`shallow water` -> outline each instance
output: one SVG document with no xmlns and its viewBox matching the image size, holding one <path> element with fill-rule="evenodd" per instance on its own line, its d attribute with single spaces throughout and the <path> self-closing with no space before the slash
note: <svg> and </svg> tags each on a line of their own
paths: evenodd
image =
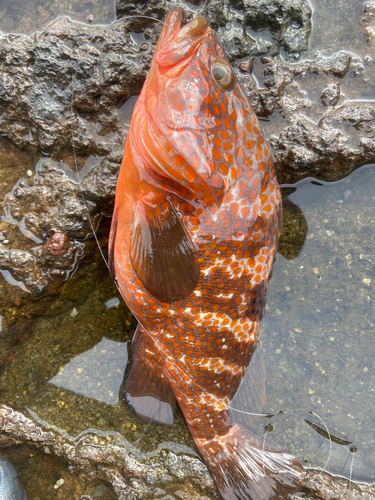
<svg viewBox="0 0 375 500">
<path fill-rule="evenodd" d="M 321 94 L 329 85 L 339 85 L 340 95 L 336 108 L 349 101 L 366 100 L 373 101 L 375 96 L 375 59 L 374 55 L 375 39 L 368 36 L 363 22 L 365 1 L 351 0 L 308 0 L 313 10 L 312 21 L 312 29 L 307 50 L 303 52 L 297 57 L 288 55 L 285 51 L 280 54 L 286 62 L 298 64 L 308 60 L 323 60 L 341 51 L 351 54 L 352 60 L 348 73 L 342 78 L 323 74 L 317 75 L 312 72 L 303 73 L 294 79 L 303 95 L 299 95 L 295 110 L 291 116 L 285 114 L 284 110 L 275 113 L 270 120 L 263 120 L 262 124 L 269 138 L 272 134 L 278 134 L 299 112 L 316 123 L 329 110 L 321 102 Z M 254 74 L 260 87 L 264 87 L 264 64 L 255 60 Z M 370 29 L 374 27 L 373 20 Z M 266 41 L 268 33 L 264 34 Z"/>
<path fill-rule="evenodd" d="M 332 473 L 356 480 L 371 481 L 375 480 L 375 423 L 372 417 L 375 405 L 375 369 L 373 347 L 373 332 L 375 321 L 373 309 L 375 276 L 373 250 L 375 246 L 373 227 L 375 220 L 375 165 L 368 165 L 357 170 L 344 180 L 333 183 L 324 183 L 306 179 L 294 185 L 288 199 L 302 210 L 308 227 L 307 236 L 298 256 L 289 261 L 279 254 L 274 265 L 272 279 L 269 285 L 266 308 L 261 328 L 260 345 L 266 367 L 267 399 L 264 411 L 277 415 L 270 419 L 259 419 L 254 427 L 261 433 L 270 423 L 273 428 L 267 438 L 296 455 L 305 466 L 325 469 Z M 307 424 L 306 419 L 321 428 L 321 433 Z M 324 435 L 328 432 L 333 435 L 331 443 Z"/>
<path fill-rule="evenodd" d="M 375 425 L 373 421 L 375 374 L 372 332 L 375 321 L 372 311 L 374 277 L 372 258 L 374 243 L 373 225 L 375 221 L 374 166 L 365 166 L 340 182 L 329 184 L 306 180 L 283 190 L 289 200 L 284 241 L 281 247 L 288 259 L 278 255 L 269 287 L 260 343 L 267 372 L 267 402 L 264 410 L 276 415 L 270 419 L 259 418 L 252 425 L 263 436 L 267 427 L 267 438 L 294 454 L 307 466 L 319 468 L 357 480 L 374 481 L 375 459 L 374 449 Z M 104 265 L 99 269 L 92 269 L 92 279 L 83 295 L 76 292 L 79 273 L 63 289 L 62 294 L 79 297 L 70 308 L 59 307 L 59 302 L 33 325 L 34 338 L 16 354 L 11 365 L 0 381 L 1 400 L 11 404 L 16 408 L 75 436 L 89 428 L 117 431 L 143 451 L 153 450 L 163 441 L 177 442 L 195 448 L 181 415 L 177 414 L 174 427 L 150 426 L 137 419 L 121 397 L 121 384 L 127 361 L 127 350 L 136 324 L 122 303 Z M 366 44 L 366 38 L 358 29 L 363 9 L 362 3 L 354 0 L 323 1 L 314 10 L 314 22 L 309 51 L 302 57 L 311 57 L 317 49 L 328 53 L 342 49 L 352 50 L 362 57 L 363 70 L 356 76 L 352 70 L 342 83 L 341 103 L 346 99 L 373 99 L 374 63 Z M 1 11 L 3 19 L 12 19 L 2 31 L 30 33 L 43 26 L 57 15 L 73 13 L 59 1 L 60 11 L 39 11 L 40 25 L 24 11 Z M 34 479 L 39 476 L 46 494 L 51 495 L 58 474 L 51 479 L 41 470 L 46 458 L 38 457 L 39 465 L 34 469 L 29 465 L 22 467 L 29 452 L 17 450 L 13 456 L 28 482 L 32 500 L 41 486 Z M 113 3 L 109 1 L 102 18 L 95 9 L 93 23 L 110 22 L 113 18 Z M 82 21 L 94 10 L 85 2 L 73 17 Z M 95 485 L 96 491 L 83 490 L 94 498 L 110 498 L 102 485 Z M 24 154 L 23 169 L 33 168 L 39 156 L 34 152 L 31 158 Z M 312 97 L 323 89 L 315 89 L 316 80 L 306 81 L 305 91 Z M 5 192 L 11 188 L 20 174 L 15 169 L 6 181 Z M 131 98 L 118 113 L 126 120 L 135 98 Z M 318 119 L 325 110 L 321 105 L 310 111 L 312 119 Z M 277 116 L 264 126 L 271 132 L 277 130 Z M 333 33 L 331 18 L 339 19 Z M 336 83 L 336 78 L 327 78 L 324 84 Z M 333 442 L 321 434 L 333 434 Z M 6 140 L 1 141 L 2 150 L 8 147 Z M 64 467 L 54 463 L 55 470 Z M 19 151 L 8 154 L 18 157 Z M 305 419 L 316 426 L 307 425 Z"/>
</svg>

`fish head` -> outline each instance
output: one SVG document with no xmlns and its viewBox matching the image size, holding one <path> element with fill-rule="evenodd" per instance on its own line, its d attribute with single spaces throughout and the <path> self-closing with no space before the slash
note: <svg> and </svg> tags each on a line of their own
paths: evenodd
<svg viewBox="0 0 375 500">
<path fill-rule="evenodd" d="M 169 12 L 157 44 L 149 75 L 145 87 L 145 108 L 156 129 L 171 147 L 171 152 L 165 160 L 164 172 L 173 179 L 183 183 L 203 197 L 208 204 L 214 203 L 219 206 L 224 195 L 234 183 L 244 160 L 243 148 L 239 147 L 245 138 L 247 121 L 251 121 L 254 114 L 219 41 L 215 32 L 203 16 L 198 16 L 182 27 L 184 13 L 181 8 L 173 8 Z"/>
</svg>

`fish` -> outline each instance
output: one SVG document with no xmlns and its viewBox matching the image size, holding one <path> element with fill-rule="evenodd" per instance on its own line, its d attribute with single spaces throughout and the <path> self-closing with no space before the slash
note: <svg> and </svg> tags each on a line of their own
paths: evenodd
<svg viewBox="0 0 375 500">
<path fill-rule="evenodd" d="M 233 418 L 230 406 L 256 349 L 267 284 L 276 254 L 282 219 L 281 197 L 269 146 L 257 118 L 213 29 L 201 14 L 183 26 L 184 10 L 176 7 L 167 13 L 147 77 L 134 109 L 116 189 L 115 203 L 109 241 L 109 266 L 124 300 L 138 321 L 133 347 L 133 361 L 125 386 L 126 396 L 138 415 L 165 423 L 172 423 L 171 406 L 177 400 L 196 445 L 224 500 L 285 498 L 300 486 L 304 470 L 294 457 L 252 433 Z M 254 391 L 261 382 L 254 378 Z"/>
</svg>

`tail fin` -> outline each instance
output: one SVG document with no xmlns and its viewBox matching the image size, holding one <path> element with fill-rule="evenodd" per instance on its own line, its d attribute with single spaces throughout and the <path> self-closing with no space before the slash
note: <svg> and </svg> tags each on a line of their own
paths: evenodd
<svg viewBox="0 0 375 500">
<path fill-rule="evenodd" d="M 211 473 L 220 493 L 224 500 L 267 500 L 286 499 L 297 490 L 303 478 L 303 468 L 296 459 L 270 443 L 264 443 L 262 439 L 238 424 L 233 424 L 226 435 L 209 440 L 195 439 L 196 443 Z"/>
</svg>

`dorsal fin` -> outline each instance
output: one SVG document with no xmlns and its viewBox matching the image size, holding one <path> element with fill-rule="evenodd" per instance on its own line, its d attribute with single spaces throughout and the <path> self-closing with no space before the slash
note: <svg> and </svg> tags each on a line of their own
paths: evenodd
<svg viewBox="0 0 375 500">
<path fill-rule="evenodd" d="M 171 203 L 164 198 L 154 207 L 140 200 L 137 204 L 132 229 L 130 251 L 130 257 L 133 268 L 138 277 L 142 282 L 148 292 L 161 302 L 170 303 L 181 300 L 189 295 L 197 286 L 199 279 L 199 264 L 195 247 L 190 238 L 183 224 Z"/>
</svg>

